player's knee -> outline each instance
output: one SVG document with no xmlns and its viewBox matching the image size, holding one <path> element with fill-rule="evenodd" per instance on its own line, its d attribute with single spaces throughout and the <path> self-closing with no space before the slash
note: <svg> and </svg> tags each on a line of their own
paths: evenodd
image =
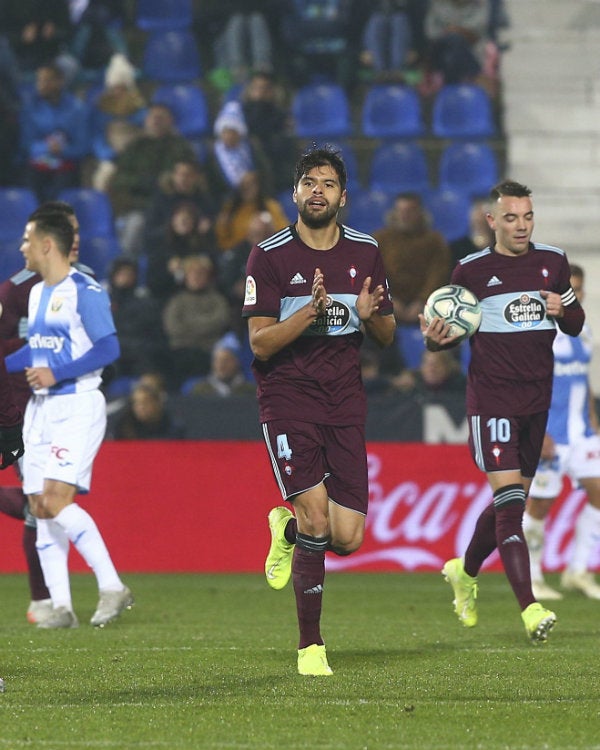
<svg viewBox="0 0 600 750">
<path fill-rule="evenodd" d="M 336 538 L 331 540 L 328 549 L 338 556 L 347 556 L 358 550 L 362 544 L 363 538 L 362 532 L 357 532 L 350 538 L 345 539 L 343 538 Z"/>
</svg>

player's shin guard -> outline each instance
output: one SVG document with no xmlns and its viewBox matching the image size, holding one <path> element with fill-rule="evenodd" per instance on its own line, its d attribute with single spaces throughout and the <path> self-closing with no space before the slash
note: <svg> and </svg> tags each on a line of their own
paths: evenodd
<svg viewBox="0 0 600 750">
<path fill-rule="evenodd" d="M 484 509 L 478 518 L 474 532 L 464 557 L 464 570 L 470 577 L 476 578 L 482 565 L 485 560 L 496 548 L 496 524 L 495 509 L 493 503 Z"/>
<path fill-rule="evenodd" d="M 325 552 L 328 542 L 328 538 L 318 538 L 298 533 L 294 553 L 292 565 L 292 578 L 296 601 L 299 630 L 299 650 L 313 644 L 323 645 L 320 629 L 323 587 L 325 574 Z"/>
</svg>

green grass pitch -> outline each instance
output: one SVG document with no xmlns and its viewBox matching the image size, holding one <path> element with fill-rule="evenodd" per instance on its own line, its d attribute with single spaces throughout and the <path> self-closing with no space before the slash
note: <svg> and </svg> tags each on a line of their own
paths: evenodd
<svg viewBox="0 0 600 750">
<path fill-rule="evenodd" d="M 7 686 L 0 698 L 0 750 L 27 748 L 38 750 L 202 750 L 306 750 L 471 749 L 512 750 L 600 748 L 600 604 L 571 593 L 554 606 L 559 620 L 547 644 L 535 647 L 528 642 L 514 598 L 503 575 L 491 573 L 480 576 L 479 625 L 470 631 L 461 627 L 452 611 L 450 588 L 439 574 L 328 574 L 322 627 L 334 676 L 310 679 L 296 674 L 297 635 L 292 588 L 274 593 L 259 575 L 125 575 L 138 601 L 133 610 L 101 631 L 87 625 L 97 599 L 92 575 L 73 576 L 74 603 L 81 625 L 76 631 L 42 631 L 26 623 L 27 589 L 24 575 L 4 576 L 0 579 L 0 673 Z"/>
</svg>

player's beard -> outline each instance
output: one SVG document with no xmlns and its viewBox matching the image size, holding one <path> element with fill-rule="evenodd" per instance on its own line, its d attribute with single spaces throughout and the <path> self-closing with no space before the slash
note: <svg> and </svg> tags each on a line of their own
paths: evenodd
<svg viewBox="0 0 600 750">
<path fill-rule="evenodd" d="M 329 205 L 324 213 L 316 215 L 312 212 L 310 210 L 307 204 L 309 202 L 305 202 L 299 209 L 299 214 L 304 224 L 312 229 L 319 229 L 329 225 L 336 217 L 340 207 L 338 202 L 335 206 Z"/>
</svg>

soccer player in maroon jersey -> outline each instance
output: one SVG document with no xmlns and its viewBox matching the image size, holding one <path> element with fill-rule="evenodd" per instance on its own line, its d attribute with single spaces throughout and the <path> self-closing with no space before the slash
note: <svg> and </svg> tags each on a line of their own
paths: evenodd
<svg viewBox="0 0 600 750">
<path fill-rule="evenodd" d="M 570 336 L 577 336 L 582 328 L 585 315 L 570 284 L 570 272 L 566 254 L 561 249 L 531 241 L 534 219 L 530 189 L 518 183 L 506 180 L 492 189 L 488 222 L 495 235 L 495 244 L 460 260 L 451 277 L 452 283 L 467 287 L 479 298 L 483 315 L 479 330 L 470 338 L 471 354 L 466 391 L 470 450 L 478 467 L 486 473 L 493 495 L 493 501 L 480 515 L 464 557 L 446 561 L 442 571 L 453 588 L 455 613 L 467 628 L 477 624 L 477 575 L 485 559 L 497 548 L 507 577 L 519 604 L 526 632 L 534 643 L 545 641 L 557 617 L 536 601 L 532 592 L 528 549 L 521 529 L 526 497 L 539 462 L 551 398 L 553 371 L 553 343 L 557 326 Z M 453 346 L 457 343 L 442 319 L 434 318 L 428 326 L 421 315 L 421 328 L 428 348 L 433 351 Z"/>
<path fill-rule="evenodd" d="M 52 612 L 50 594 L 45 583 L 36 548 L 36 520 L 29 510 L 27 500 L 20 485 L 12 487 L 0 487 L 0 512 L 24 521 L 22 542 L 28 569 L 29 585 L 31 599 L 26 618 L 32 623 L 38 623 Z M 0 284 L 0 350 L 3 355 L 7 355 L 23 346 L 27 320 L 29 294 L 32 287 L 42 279 L 38 274 L 24 268 Z M 79 262 L 79 248 L 80 244 L 79 223 L 72 207 L 67 203 L 60 201 L 49 201 L 39 206 L 36 212 L 56 211 L 67 215 L 74 228 L 74 240 L 70 258 L 72 264 L 76 264 L 81 270 L 93 276 L 93 271 Z M 31 389 L 23 373 L 9 373 L 8 377 L 18 407 L 23 414 L 31 393 Z"/>
<path fill-rule="evenodd" d="M 314 148 L 303 155 L 296 164 L 293 197 L 298 209 L 298 221 L 255 246 L 249 255 L 243 315 L 248 321 L 262 430 L 274 475 L 284 499 L 293 505 L 295 515 L 286 507 L 276 507 L 268 514 L 272 540 L 265 566 L 266 579 L 273 589 L 282 589 L 292 576 L 299 624 L 298 671 L 304 675 L 325 676 L 331 674 L 320 629 L 326 550 L 345 556 L 357 550 L 362 542 L 368 501 L 368 484 L 365 440 L 366 398 L 360 376 L 359 350 L 365 332 L 383 347 L 392 343 L 396 326 L 383 265 L 375 239 L 338 223 L 337 214 L 346 201 L 346 169 L 339 153 L 331 148 Z"/>
</svg>

